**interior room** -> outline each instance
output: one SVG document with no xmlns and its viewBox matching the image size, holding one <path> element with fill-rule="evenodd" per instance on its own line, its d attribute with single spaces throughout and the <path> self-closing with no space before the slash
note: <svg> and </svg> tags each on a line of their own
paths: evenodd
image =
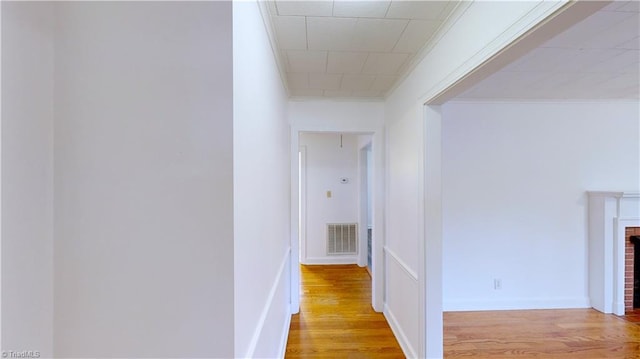
<svg viewBox="0 0 640 359">
<path fill-rule="evenodd" d="M 440 358 L 466 354 L 474 344 L 444 346 L 454 338 L 446 323 L 458 325 L 468 313 L 486 312 L 498 315 L 535 310 L 589 311 L 587 317 L 621 326 L 625 335 L 614 336 L 597 354 L 618 348 L 638 350 L 639 327 L 630 321 L 635 312 L 636 253 L 640 224 L 640 3 L 636 1 L 272 1 L 132 2 L 1 2 L 0 243 L 0 350 L 10 356 L 53 358 L 285 358 L 292 317 L 301 313 L 301 265 L 355 265 L 370 270 L 370 308 L 385 319 L 405 358 Z M 357 249 L 327 256 L 323 243 L 327 224 L 355 225 Z M 322 165 L 323 156 L 340 165 L 327 175 L 313 173 L 308 161 Z M 334 204 L 348 195 L 347 203 L 321 210 L 335 217 L 311 217 L 314 203 Z M 504 352 L 510 343 L 492 343 L 484 349 Z M 541 345 L 529 348 L 531 356 L 546 348 Z"/>
</svg>

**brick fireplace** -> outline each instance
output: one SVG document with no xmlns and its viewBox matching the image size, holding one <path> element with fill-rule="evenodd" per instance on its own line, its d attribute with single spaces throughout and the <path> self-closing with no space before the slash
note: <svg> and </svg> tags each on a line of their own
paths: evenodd
<svg viewBox="0 0 640 359">
<path fill-rule="evenodd" d="M 634 294 L 634 282 L 635 278 L 634 275 L 635 253 L 635 245 L 631 239 L 632 236 L 636 236 L 640 237 L 640 227 L 627 227 L 625 230 L 625 276 L 624 297 L 625 313 L 634 309 L 634 302 L 633 298 Z"/>
<path fill-rule="evenodd" d="M 640 227 L 640 192 L 589 191 L 588 196 L 589 201 L 588 212 L 589 221 L 588 226 L 588 265 L 589 299 L 592 307 L 604 313 L 612 313 L 623 316 L 630 306 L 633 310 L 633 279 L 635 250 L 630 239 Z"/>
</svg>

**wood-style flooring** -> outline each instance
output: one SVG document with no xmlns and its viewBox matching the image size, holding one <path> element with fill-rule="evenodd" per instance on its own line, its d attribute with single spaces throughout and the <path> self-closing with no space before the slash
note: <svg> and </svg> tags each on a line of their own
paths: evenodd
<svg viewBox="0 0 640 359">
<path fill-rule="evenodd" d="M 635 309 L 626 311 L 625 315 L 620 317 L 623 319 L 629 322 L 634 323 L 640 325 L 640 309 L 636 308 Z"/>
<path fill-rule="evenodd" d="M 300 313 L 292 317 L 285 359 L 302 358 L 405 358 L 383 314 L 374 312 L 371 306 L 371 279 L 365 268 L 361 268 L 356 265 L 333 265 L 329 266 L 301 266 L 301 284 Z"/>
<path fill-rule="evenodd" d="M 634 312 L 622 317 L 606 315 L 591 309 L 571 309 L 563 310 L 490 311 L 480 312 L 444 312 L 444 349 L 445 359 L 459 358 L 496 359 L 602 359 L 606 358 L 629 359 L 640 359 L 640 326 Z M 285 358 L 405 358 L 383 315 L 372 310 L 370 303 L 370 278 L 365 269 L 354 266 L 301 266 L 301 313 L 292 317 Z"/>
<path fill-rule="evenodd" d="M 483 312 L 444 312 L 444 346 L 445 358 L 460 358 L 523 359 L 527 358 L 572 359 L 601 359 L 605 358 L 636 359 L 640 358 L 640 325 L 634 324 L 614 315 L 606 315 L 592 309 L 570 309 L 562 310 L 491 311 Z"/>
</svg>

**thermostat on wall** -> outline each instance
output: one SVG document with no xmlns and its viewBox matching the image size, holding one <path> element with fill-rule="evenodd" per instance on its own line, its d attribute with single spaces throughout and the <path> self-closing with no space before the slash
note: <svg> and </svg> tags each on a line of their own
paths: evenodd
<svg viewBox="0 0 640 359">
<path fill-rule="evenodd" d="M 347 184 L 349 181 L 349 179 L 345 177 L 341 177 L 343 178 L 340 178 L 340 183 L 343 184 Z"/>
</svg>

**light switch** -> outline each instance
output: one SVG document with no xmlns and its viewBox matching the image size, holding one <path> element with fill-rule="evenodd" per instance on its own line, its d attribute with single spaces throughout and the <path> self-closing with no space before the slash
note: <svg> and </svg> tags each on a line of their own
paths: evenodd
<svg viewBox="0 0 640 359">
<path fill-rule="evenodd" d="M 332 193 L 329 189 L 327 192 L 326 190 L 326 196 L 327 198 L 331 198 L 332 197 Z"/>
</svg>

